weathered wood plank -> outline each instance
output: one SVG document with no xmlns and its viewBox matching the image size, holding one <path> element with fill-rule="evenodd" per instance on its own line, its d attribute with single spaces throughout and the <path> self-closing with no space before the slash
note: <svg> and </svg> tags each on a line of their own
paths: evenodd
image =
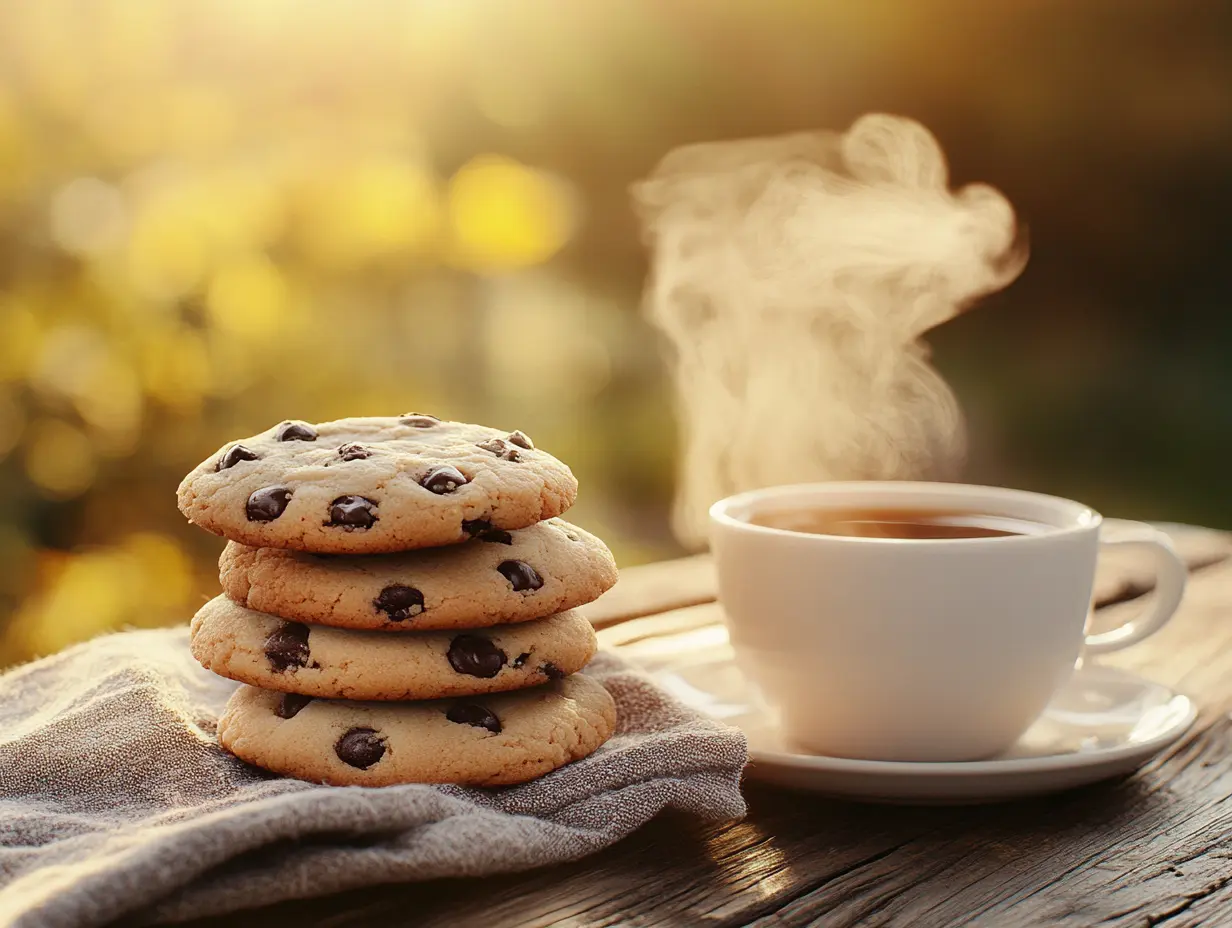
<svg viewBox="0 0 1232 928">
<path fill-rule="evenodd" d="M 599 628 L 626 620 L 714 600 L 717 588 L 712 560 L 708 555 L 702 554 L 671 561 L 639 566 L 622 571 L 618 583 L 596 601 L 583 608 L 593 625 Z"/>
<path fill-rule="evenodd" d="M 840 803 L 808 794 L 749 785 L 750 815 L 744 822 L 710 826 L 676 815 L 665 815 L 611 849 L 575 864 L 513 876 L 375 888 L 196 923 L 200 926 L 242 925 L 347 927 L 373 924 L 443 926 L 656 925 L 959 925 L 1186 926 L 1225 921 L 1232 902 L 1232 708 L 1232 562 L 1225 559 L 1232 543 L 1195 534 L 1178 545 L 1196 569 L 1181 613 L 1160 636 L 1109 661 L 1184 687 L 1206 705 L 1198 726 L 1186 740 L 1130 779 L 1056 796 L 988 808 L 894 808 Z M 668 628 L 672 634 L 694 634 L 714 625 L 716 605 L 692 605 L 654 620 L 634 620 L 600 634 L 634 649 Z M 1131 589 L 1138 566 L 1105 567 L 1104 589 Z M 664 589 L 674 568 L 664 567 L 643 588 L 654 603 L 674 602 Z M 606 616 L 638 613 L 632 582 Z M 690 596 L 696 595 L 705 570 L 692 558 Z M 1112 618 L 1142 606 L 1129 600 L 1102 610 Z"/>
<path fill-rule="evenodd" d="M 601 647 L 617 650 L 632 656 L 638 649 L 638 644 L 655 639 L 682 635 L 723 623 L 721 606 L 715 601 L 668 611 L 660 614 L 633 619 L 600 629 L 597 634 Z"/>
</svg>

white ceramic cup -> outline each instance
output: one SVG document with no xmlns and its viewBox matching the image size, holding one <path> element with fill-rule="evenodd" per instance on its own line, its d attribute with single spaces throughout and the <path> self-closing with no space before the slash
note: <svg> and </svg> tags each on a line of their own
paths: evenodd
<svg viewBox="0 0 1232 928">
<path fill-rule="evenodd" d="M 724 499 L 711 508 L 711 539 L 728 631 L 740 666 L 779 714 L 786 736 L 805 750 L 829 756 L 911 761 L 960 761 L 990 757 L 1011 746 L 1041 713 L 1073 671 L 1081 654 L 1107 653 L 1137 643 L 1165 625 L 1182 598 L 1188 572 L 1164 533 L 1146 524 L 1117 522 L 1116 538 L 1101 540 L 1101 516 L 1081 503 L 1026 491 L 955 484 L 895 482 L 833 482 L 760 489 Z M 1027 523 L 1031 533 L 982 538 L 906 539 L 820 535 L 759 526 L 748 520 L 769 511 L 824 509 L 927 509 L 981 513 Z M 1155 557 L 1157 588 L 1144 612 L 1121 627 L 1095 635 L 1085 633 L 1100 545 L 1141 548 Z"/>
</svg>

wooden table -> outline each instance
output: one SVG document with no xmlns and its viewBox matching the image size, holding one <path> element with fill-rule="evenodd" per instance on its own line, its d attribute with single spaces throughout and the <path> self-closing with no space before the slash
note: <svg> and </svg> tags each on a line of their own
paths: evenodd
<svg viewBox="0 0 1232 928">
<path fill-rule="evenodd" d="M 679 815 L 664 815 L 616 846 L 575 864 L 510 876 L 381 887 L 273 907 L 193 924 L 285 926 L 432 926 L 785 925 L 963 925 L 1182 926 L 1232 923 L 1232 746 L 1228 713 L 1232 706 L 1232 536 L 1201 529 L 1169 529 L 1192 571 L 1183 609 L 1163 633 L 1108 662 L 1180 687 L 1203 706 L 1199 721 L 1187 737 L 1132 778 L 1065 794 L 990 807 L 910 808 L 849 804 L 802 793 L 745 785 L 751 813 L 741 822 L 709 826 Z M 616 588 L 588 610 L 607 645 L 619 647 L 648 636 L 687 633 L 717 620 L 710 560 L 699 557 L 627 570 Z M 1096 594 L 1100 617 L 1111 621 L 1151 590 L 1150 576 L 1136 560 L 1102 560 Z"/>
</svg>

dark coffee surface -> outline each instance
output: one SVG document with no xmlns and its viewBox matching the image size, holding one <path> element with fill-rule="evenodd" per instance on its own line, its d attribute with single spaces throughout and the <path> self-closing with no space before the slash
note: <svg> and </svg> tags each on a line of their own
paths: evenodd
<svg viewBox="0 0 1232 928">
<path fill-rule="evenodd" d="M 986 538 L 1039 533 L 1047 528 L 1041 523 L 973 511 L 959 510 L 868 508 L 851 509 L 829 508 L 801 508 L 757 513 L 749 521 L 756 525 L 798 532 L 836 536 L 914 539 Z"/>
</svg>

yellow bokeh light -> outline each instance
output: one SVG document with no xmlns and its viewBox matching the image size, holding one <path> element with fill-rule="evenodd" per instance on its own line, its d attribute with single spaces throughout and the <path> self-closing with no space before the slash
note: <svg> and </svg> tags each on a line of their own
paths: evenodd
<svg viewBox="0 0 1232 928">
<path fill-rule="evenodd" d="M 14 36 L 21 37 L 9 47 L 19 56 L 20 69 L 29 83 L 31 89 L 48 109 L 70 117 L 79 111 L 90 90 L 90 71 L 88 58 L 80 52 L 86 41 L 87 22 L 80 7 L 69 0 L 45 0 L 37 3 L 12 4 L 9 25 Z"/>
<path fill-rule="evenodd" d="M 123 196 L 117 188 L 96 178 L 84 177 L 75 179 L 57 191 L 51 202 L 51 235 L 58 245 L 73 254 L 92 255 L 105 251 L 119 244 L 126 234 L 127 216 Z"/>
<path fill-rule="evenodd" d="M 30 654 L 45 654 L 124 625 L 135 626 L 158 626 L 188 610 L 194 583 L 192 560 L 172 537 L 158 532 L 140 532 L 130 535 L 120 545 L 66 554 L 43 552 L 40 572 L 48 578 L 41 593 L 28 599 L 13 618 L 4 641 L 4 650 Z"/>
<path fill-rule="evenodd" d="M 183 604 L 191 595 L 193 584 L 193 573 L 192 562 L 177 542 L 168 535 L 155 532 L 140 532 L 127 537 L 122 549 L 133 558 L 141 574 L 140 603 L 156 609 L 172 608 Z"/>
<path fill-rule="evenodd" d="M 131 449 L 139 436 L 144 400 L 139 381 L 131 366 L 108 340 L 104 331 L 91 326 L 69 324 L 54 328 L 44 337 L 28 382 L 42 393 L 57 400 L 69 400 L 92 430 L 97 440 L 96 451 L 113 456 L 125 453 Z"/>
<path fill-rule="evenodd" d="M 120 165 L 131 164 L 156 155 L 163 151 L 166 114 L 161 95 L 148 89 L 137 95 L 121 85 L 108 88 L 101 88 L 79 116 L 102 156 L 113 164 Z"/>
<path fill-rule="evenodd" d="M 195 413 L 211 383 L 212 371 L 206 343 L 198 333 L 187 329 L 160 330 L 152 333 L 143 346 L 142 375 L 148 393 L 163 404 L 185 414 Z"/>
<path fill-rule="evenodd" d="M 190 213 L 174 204 L 149 206 L 139 214 L 129 244 L 129 269 L 133 282 L 145 296 L 158 299 L 175 299 L 187 293 L 195 287 L 204 273 L 207 256 L 205 242 Z"/>
<path fill-rule="evenodd" d="M 188 86 L 171 91 L 166 101 L 167 121 L 164 128 L 169 146 L 194 153 L 223 147 L 234 138 L 237 128 L 236 113 L 227 97 L 212 88 L 201 86 Z"/>
<path fill-rule="evenodd" d="M 200 186 L 194 209 L 197 221 L 218 252 L 228 254 L 260 249 L 273 243 L 281 235 L 285 220 L 282 191 L 275 178 L 254 167 L 238 166 L 212 173 Z"/>
<path fill-rule="evenodd" d="M 558 179 L 500 156 L 486 155 L 472 160 L 458 170 L 449 184 L 449 215 L 451 235 L 451 260 L 460 265 L 476 271 L 502 271 L 540 264 L 553 255 L 569 240 L 574 222 L 572 201 L 566 186 Z"/>
<path fill-rule="evenodd" d="M 310 189 L 306 204 L 306 214 L 301 233 L 305 247 L 317 261 L 336 267 L 358 267 L 368 262 L 415 253 L 435 240 L 440 225 L 440 210 L 434 177 L 415 162 L 396 159 L 382 159 L 360 164 Z"/>
<path fill-rule="evenodd" d="M 0 298 L 0 382 L 24 379 L 38 355 L 41 336 L 39 320 L 30 308 L 14 300 Z"/>
<path fill-rule="evenodd" d="M 144 398 L 138 378 L 131 366 L 113 355 L 109 355 L 86 370 L 74 395 L 74 404 L 84 420 L 97 431 L 97 451 L 109 456 L 119 456 L 131 451 L 139 435 L 143 412 Z"/>
<path fill-rule="evenodd" d="M 104 333 L 96 327 L 74 323 L 55 327 L 46 334 L 30 375 L 30 382 L 42 392 L 70 397 L 78 392 L 84 373 L 107 356 L 108 348 Z"/>
<path fill-rule="evenodd" d="M 247 255 L 223 265 L 214 275 L 208 289 L 206 304 L 212 323 L 227 333 L 252 340 L 260 340 L 277 332 L 288 310 L 289 298 L 286 281 L 278 269 L 263 255 Z"/>
<path fill-rule="evenodd" d="M 112 550 L 72 554 L 64 558 L 49 587 L 41 596 L 28 599 L 14 617 L 8 633 L 8 645 L 35 654 L 53 653 L 76 642 L 115 628 L 123 621 L 133 590 L 139 588 L 140 577 L 132 559 Z"/>
<path fill-rule="evenodd" d="M 558 93 L 541 47 L 526 46 L 506 60 L 510 31 L 471 0 L 422 0 L 356 16 L 344 4 L 238 0 L 147 8 L 124 0 L 33 0 L 0 8 L 4 80 L 0 82 L 0 203 L 10 267 L 0 298 L 0 454 L 18 496 L 58 501 L 49 514 L 16 504 L 0 521 L 0 607 L 0 667 L 125 627 L 183 623 L 216 586 L 209 547 L 192 544 L 168 490 L 209 448 L 286 416 L 325 419 L 359 413 L 484 409 L 561 389 L 568 403 L 581 403 L 608 374 L 608 358 L 584 335 L 561 336 L 562 352 L 509 388 L 509 400 L 488 398 L 499 377 L 518 378 L 506 359 L 489 364 L 486 324 L 516 325 L 512 315 L 486 311 L 493 285 L 524 276 L 498 273 L 544 261 L 570 237 L 574 217 L 572 188 L 552 175 L 505 158 L 478 158 L 448 180 L 494 126 L 556 125 Z M 519 352 L 533 349 L 521 331 L 510 341 Z M 560 320 L 532 312 L 534 323 Z M 477 284 L 473 270 L 495 275 Z"/>
<path fill-rule="evenodd" d="M 92 48 L 99 70 L 115 78 L 126 80 L 157 78 L 172 64 L 173 45 L 166 40 L 174 26 L 174 4 L 137 4 L 112 1 L 92 3 Z"/>
<path fill-rule="evenodd" d="M 68 423 L 53 419 L 42 419 L 32 424 L 25 445 L 25 468 L 30 480 L 46 495 L 54 499 L 66 499 L 79 495 L 89 488 L 96 474 L 96 462 L 93 446 L 85 434 Z"/>
</svg>

